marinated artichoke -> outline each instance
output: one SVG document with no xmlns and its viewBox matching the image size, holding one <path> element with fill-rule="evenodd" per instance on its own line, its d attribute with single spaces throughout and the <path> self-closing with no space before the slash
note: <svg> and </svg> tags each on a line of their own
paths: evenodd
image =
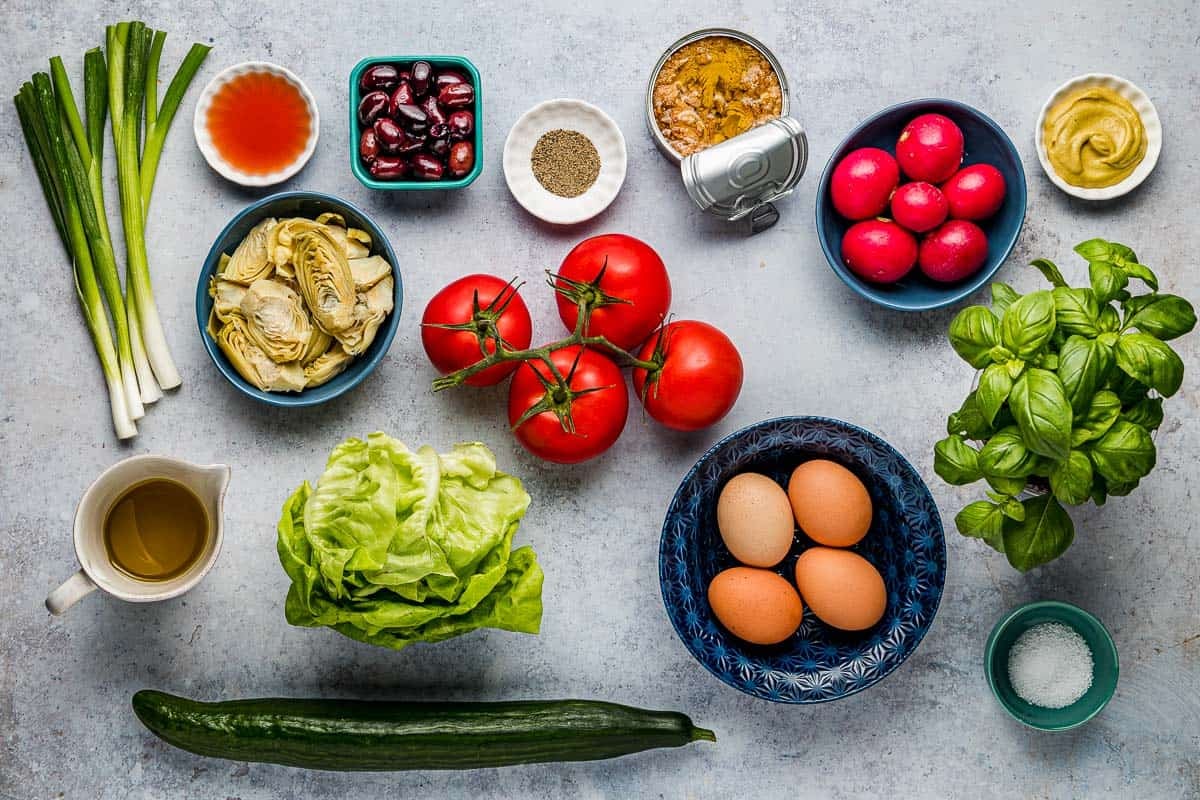
<svg viewBox="0 0 1200 800">
<path fill-rule="evenodd" d="M 265 219 L 254 227 L 231 255 L 223 255 L 208 290 L 214 302 L 206 330 L 242 377 L 263 391 L 298 391 L 330 381 L 370 346 L 394 304 L 395 279 L 390 264 L 382 256 L 370 254 L 371 238 L 365 231 L 347 227 L 343 216 L 329 212 L 316 218 Z"/>
</svg>

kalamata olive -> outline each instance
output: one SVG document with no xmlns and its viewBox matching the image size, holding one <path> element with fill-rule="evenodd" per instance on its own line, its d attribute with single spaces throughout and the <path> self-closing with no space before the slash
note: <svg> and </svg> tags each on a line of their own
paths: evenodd
<svg viewBox="0 0 1200 800">
<path fill-rule="evenodd" d="M 411 164 L 411 171 L 413 176 L 419 179 L 426 180 L 437 180 L 441 179 L 444 169 L 442 163 L 435 157 L 427 153 L 420 153 L 412 157 Z"/>
<path fill-rule="evenodd" d="M 439 89 L 447 85 L 463 83 L 468 83 L 467 78 L 461 73 L 454 70 L 443 70 L 437 74 L 435 83 Z"/>
<path fill-rule="evenodd" d="M 372 177 L 378 180 L 396 180 L 404 177 L 407 170 L 407 165 L 403 159 L 393 156 L 378 156 L 368 167 L 368 171 Z"/>
<path fill-rule="evenodd" d="M 388 109 L 389 101 L 388 93 L 381 91 L 373 91 L 363 96 L 358 108 L 358 118 L 361 125 L 366 126 L 370 125 Z"/>
<path fill-rule="evenodd" d="M 392 93 L 390 98 L 389 107 L 389 115 L 395 118 L 397 115 L 397 108 L 401 105 L 410 105 L 416 103 L 416 97 L 409 82 L 405 81 L 401 81 Z"/>
<path fill-rule="evenodd" d="M 374 122 L 374 130 L 380 146 L 384 151 L 392 153 L 399 152 L 404 145 L 406 137 L 403 130 L 392 120 L 386 117 L 381 117 Z"/>
<path fill-rule="evenodd" d="M 411 76 L 411 85 L 418 96 L 424 95 L 429 90 L 432 73 L 432 67 L 427 61 L 415 61 L 410 68 Z"/>
<path fill-rule="evenodd" d="M 359 154 L 362 161 L 369 164 L 379 155 L 379 142 L 373 127 L 364 129 L 360 138 L 359 147 Z"/>
<path fill-rule="evenodd" d="M 368 92 L 375 90 L 383 90 L 388 91 L 395 87 L 401 77 L 399 71 L 395 66 L 388 64 L 375 64 L 363 71 L 360 80 L 361 91 Z"/>
<path fill-rule="evenodd" d="M 459 140 L 465 139 L 473 133 L 474 125 L 474 116 L 471 111 L 463 110 L 457 110 L 450 114 L 447 120 L 452 139 Z"/>
<path fill-rule="evenodd" d="M 450 133 L 449 126 L 445 123 L 437 123 L 430 126 L 428 134 L 430 139 L 439 139 L 448 138 Z"/>
<path fill-rule="evenodd" d="M 411 73 L 409 70 L 401 69 L 399 73 L 399 79 L 405 81 L 411 81 Z"/>
<path fill-rule="evenodd" d="M 398 152 L 405 154 L 409 154 L 418 152 L 425 148 L 427 137 L 423 134 L 416 134 L 406 133 L 404 144 L 399 148 Z"/>
<path fill-rule="evenodd" d="M 419 106 L 426 114 L 431 125 L 447 122 L 446 115 L 438 104 L 436 96 L 431 94 L 422 99 Z"/>
<path fill-rule="evenodd" d="M 474 97 L 474 88 L 468 83 L 460 83 L 456 84 L 450 84 L 442 87 L 438 95 L 438 102 L 443 106 L 449 108 L 462 108 L 472 104 Z"/>
<path fill-rule="evenodd" d="M 413 125 L 428 125 L 428 116 L 422 109 L 415 105 L 409 104 L 399 104 L 392 109 L 393 113 L 393 118 L 399 123 L 407 128 Z"/>
<path fill-rule="evenodd" d="M 427 145 L 427 149 L 432 153 L 440 158 L 446 158 L 450 152 L 451 146 L 451 142 L 449 138 L 430 138 Z"/>
<path fill-rule="evenodd" d="M 447 163 L 448 170 L 453 177 L 464 177 L 472 168 L 474 164 L 474 152 L 472 143 L 467 141 L 461 141 L 452 145 Z"/>
</svg>

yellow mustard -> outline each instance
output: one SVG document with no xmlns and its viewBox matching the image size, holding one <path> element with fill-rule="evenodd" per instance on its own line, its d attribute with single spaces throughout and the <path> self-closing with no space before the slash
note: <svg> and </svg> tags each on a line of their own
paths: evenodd
<svg viewBox="0 0 1200 800">
<path fill-rule="evenodd" d="M 1141 117 L 1129 101 L 1112 89 L 1100 85 L 1081 89 L 1071 93 L 1052 107 L 1048 113 L 1043 128 L 1043 142 L 1049 162 L 1057 174 L 1071 185 L 1086 188 L 1102 188 L 1117 184 L 1130 175 L 1145 156 L 1147 148 L 1146 133 Z"/>
</svg>

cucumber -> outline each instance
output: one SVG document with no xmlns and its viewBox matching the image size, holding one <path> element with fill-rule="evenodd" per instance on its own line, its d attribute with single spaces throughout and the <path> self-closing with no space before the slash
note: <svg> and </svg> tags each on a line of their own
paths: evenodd
<svg viewBox="0 0 1200 800">
<path fill-rule="evenodd" d="M 192 753 L 240 761 L 264 762 L 322 770 L 363 771 L 470 769 L 547 762 L 599 760 L 655 748 L 679 747 L 694 741 L 716 741 L 714 732 L 694 726 L 686 714 L 654 711 L 598 701 L 566 700 L 474 703 L 398 702 L 270 698 L 203 703 L 152 690 L 141 690 L 132 697 L 133 710 L 143 724 L 164 741 Z"/>
</svg>

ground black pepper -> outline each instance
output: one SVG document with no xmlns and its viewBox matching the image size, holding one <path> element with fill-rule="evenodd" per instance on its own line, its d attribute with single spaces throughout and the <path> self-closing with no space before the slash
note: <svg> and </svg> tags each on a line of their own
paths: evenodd
<svg viewBox="0 0 1200 800">
<path fill-rule="evenodd" d="M 534 146 L 531 156 L 532 173 L 546 190 L 558 196 L 572 198 L 584 194 L 595 182 L 600 172 L 600 159 L 597 149 L 590 139 L 576 130 L 554 129 L 542 135 Z"/>
</svg>

